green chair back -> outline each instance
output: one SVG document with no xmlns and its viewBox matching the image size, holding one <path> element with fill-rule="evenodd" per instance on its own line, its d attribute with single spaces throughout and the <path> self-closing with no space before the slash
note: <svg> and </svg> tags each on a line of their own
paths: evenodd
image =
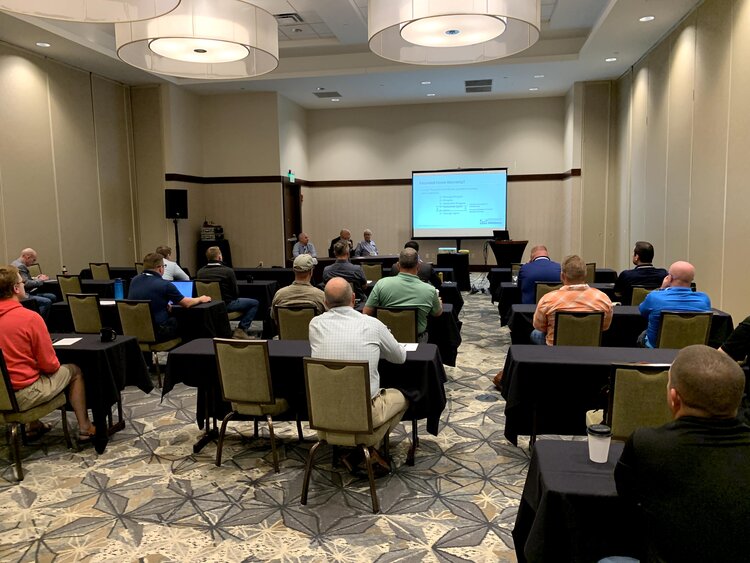
<svg viewBox="0 0 750 563">
<path fill-rule="evenodd" d="M 376 281 L 380 280 L 383 276 L 382 267 L 382 263 L 367 264 L 369 263 L 361 263 L 365 276 L 368 281 Z"/>
<path fill-rule="evenodd" d="M 99 298 L 97 294 L 78 294 L 68 293 L 66 297 L 69 305 L 75 332 L 83 334 L 98 334 L 102 328 Z"/>
<path fill-rule="evenodd" d="M 644 301 L 646 297 L 650 292 L 654 291 L 655 288 L 647 288 L 643 286 L 633 286 L 632 289 L 631 306 L 638 306 Z"/>
<path fill-rule="evenodd" d="M 669 364 L 615 364 L 612 369 L 610 380 L 609 404 L 605 423 L 611 427 L 614 439 L 626 440 L 637 427 L 658 427 L 672 420 L 672 414 L 667 404 L 666 391 L 669 368 Z"/>
<path fill-rule="evenodd" d="M 274 308 L 274 315 L 277 321 L 279 333 L 279 338 L 283 340 L 309 340 L 309 325 L 311 320 L 315 317 L 316 313 L 315 307 L 309 306 L 284 306 L 276 305 Z"/>
<path fill-rule="evenodd" d="M 219 282 L 207 280 L 195 280 L 196 294 L 198 296 L 206 295 L 211 297 L 212 301 L 223 301 Z"/>
<path fill-rule="evenodd" d="M 595 283 L 596 263 L 586 263 L 586 283 L 591 284 Z"/>
<path fill-rule="evenodd" d="M 247 340 L 223 339 L 215 338 L 214 346 L 223 400 L 233 403 L 233 409 L 235 404 L 273 404 L 275 400 L 272 385 L 267 340 Z"/>
<path fill-rule="evenodd" d="M 144 267 L 143 262 L 135 262 L 134 264 L 136 272 L 137 275 L 143 273 L 144 269 Z"/>
<path fill-rule="evenodd" d="M 556 311 L 555 316 L 554 339 L 554 345 L 577 346 L 600 346 L 601 344 L 603 319 L 604 313 L 601 311 L 578 312 L 574 311 Z"/>
<path fill-rule="evenodd" d="M 67 300 L 67 294 L 71 293 L 80 294 L 82 293 L 80 278 L 78 275 L 56 275 L 63 300 Z"/>
<path fill-rule="evenodd" d="M 536 304 L 545 295 L 562 287 L 562 283 L 540 282 L 539 281 L 535 283 L 536 289 Z"/>
<path fill-rule="evenodd" d="M 156 339 L 150 307 L 150 302 L 147 300 L 117 300 L 116 303 L 121 324 L 124 335 L 133 336 L 138 339 L 139 344 L 150 344 L 156 342 Z"/>
<path fill-rule="evenodd" d="M 680 349 L 693 344 L 708 344 L 712 316 L 712 312 L 692 312 L 662 311 L 656 345 L 657 348 L 669 348 Z"/>
<path fill-rule="evenodd" d="M 94 280 L 106 281 L 111 279 L 110 275 L 109 264 L 105 262 L 99 263 L 89 263 L 89 267 L 91 272 L 92 278 Z"/>
<path fill-rule="evenodd" d="M 387 326 L 396 340 L 401 343 L 414 343 L 418 341 L 417 322 L 417 308 L 376 308 L 376 317 Z"/>
<path fill-rule="evenodd" d="M 26 267 L 29 273 L 29 274 L 32 278 L 42 274 L 41 266 L 37 263 L 36 263 Z"/>
</svg>

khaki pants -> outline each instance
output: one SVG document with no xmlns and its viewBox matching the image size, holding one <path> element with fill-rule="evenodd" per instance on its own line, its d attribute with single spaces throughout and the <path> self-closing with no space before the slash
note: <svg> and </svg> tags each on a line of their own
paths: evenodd
<svg viewBox="0 0 750 563">
<path fill-rule="evenodd" d="M 397 426 L 404 414 L 408 408 L 409 404 L 403 394 L 398 389 L 381 389 L 379 394 L 372 399 L 372 409 L 373 427 L 377 428 L 393 417 L 393 420 L 389 426 L 389 433 Z"/>
<path fill-rule="evenodd" d="M 62 365 L 54 374 L 40 374 L 39 378 L 32 384 L 15 392 L 17 402 L 20 410 L 24 411 L 49 401 L 65 389 L 66 389 L 71 379 L 73 372 L 72 365 Z"/>
</svg>

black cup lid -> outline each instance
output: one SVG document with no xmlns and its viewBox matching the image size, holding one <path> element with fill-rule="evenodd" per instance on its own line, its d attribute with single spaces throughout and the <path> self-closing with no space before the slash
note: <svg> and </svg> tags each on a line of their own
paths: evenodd
<svg viewBox="0 0 750 563">
<path fill-rule="evenodd" d="M 591 425 L 587 427 L 587 431 L 589 435 L 605 437 L 611 436 L 611 429 L 609 426 L 602 424 L 594 424 L 596 425 Z"/>
</svg>

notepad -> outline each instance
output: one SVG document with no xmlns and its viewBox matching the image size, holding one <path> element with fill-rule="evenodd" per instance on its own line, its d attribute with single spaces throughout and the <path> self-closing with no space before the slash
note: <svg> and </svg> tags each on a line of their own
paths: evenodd
<svg viewBox="0 0 750 563">
<path fill-rule="evenodd" d="M 412 351 L 416 351 L 418 348 L 418 343 L 400 343 L 400 346 L 405 349 L 405 351 L 409 352 Z"/>
<path fill-rule="evenodd" d="M 116 301 L 114 300 L 100 300 L 100 305 L 105 306 L 111 306 L 116 304 Z"/>
<path fill-rule="evenodd" d="M 69 346 L 74 344 L 83 339 L 79 337 L 77 338 L 63 338 L 55 342 L 53 342 L 53 346 Z"/>
</svg>

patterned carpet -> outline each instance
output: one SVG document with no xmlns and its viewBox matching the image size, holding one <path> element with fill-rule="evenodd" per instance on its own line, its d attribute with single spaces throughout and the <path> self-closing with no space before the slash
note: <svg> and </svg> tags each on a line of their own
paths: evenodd
<svg viewBox="0 0 750 563">
<path fill-rule="evenodd" d="M 105 453 L 98 457 L 91 447 L 78 453 L 65 449 L 58 413 L 45 419 L 56 427 L 39 442 L 22 449 L 26 479 L 17 485 L 6 444 L 0 450 L 0 561 L 203 561 L 271 561 L 404 562 L 515 561 L 511 534 L 528 462 L 527 450 L 510 446 L 502 436 L 504 402 L 490 381 L 503 363 L 510 338 L 487 294 L 468 295 L 461 315 L 463 340 L 456 368 L 448 368 L 447 403 L 437 438 L 420 428 L 420 443 L 414 468 L 404 464 L 409 442 L 407 425 L 400 425 L 391 440 L 396 472 L 377 481 L 382 513 L 372 515 L 367 480 L 351 476 L 342 469 L 331 470 L 330 453 L 318 456 L 306 508 L 299 504 L 305 457 L 313 441 L 297 444 L 293 422 L 274 425 L 284 442 L 280 449 L 281 473 L 273 473 L 268 439 L 252 441 L 252 423 L 231 424 L 220 469 L 214 465 L 215 444 L 193 456 L 191 445 L 201 433 L 194 422 L 195 389 L 180 385 L 160 403 L 156 390 L 150 396 L 130 387 L 124 394 L 127 428 L 113 437 Z"/>
</svg>

